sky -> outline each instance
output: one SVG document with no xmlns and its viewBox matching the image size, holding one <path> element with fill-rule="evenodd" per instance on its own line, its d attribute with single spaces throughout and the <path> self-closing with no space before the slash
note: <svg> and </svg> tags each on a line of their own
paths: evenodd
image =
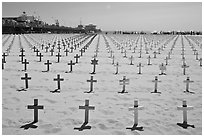
<svg viewBox="0 0 204 137">
<path fill-rule="evenodd" d="M 21 15 L 24 10 L 28 15 L 40 16 L 40 19 L 50 24 L 53 24 L 55 19 L 59 20 L 60 25 L 75 27 L 79 24 L 81 19 L 83 26 L 91 23 L 97 25 L 97 27 L 105 31 L 121 30 L 126 31 L 150 31 L 161 30 L 165 31 L 174 30 L 193 30 L 202 31 L 202 2 L 111 2 L 113 3 L 107 2 L 48 2 L 2 2 L 2 16 L 4 17 L 17 16 Z"/>
</svg>

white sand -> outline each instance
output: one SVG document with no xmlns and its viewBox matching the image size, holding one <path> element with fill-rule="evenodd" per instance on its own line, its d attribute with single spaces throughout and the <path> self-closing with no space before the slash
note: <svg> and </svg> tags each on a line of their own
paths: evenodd
<svg viewBox="0 0 204 137">
<path fill-rule="evenodd" d="M 45 50 L 41 52 L 44 56 L 41 62 L 37 62 L 39 59 L 32 50 L 30 50 L 22 35 L 21 37 L 22 47 L 26 50 L 25 55 L 29 63 L 27 72 L 32 78 L 29 82 L 29 89 L 25 92 L 18 92 L 17 90 L 25 86 L 21 78 L 25 75 L 23 71 L 24 67 L 19 60 L 19 36 L 16 35 L 10 54 L 6 59 L 5 69 L 2 72 L 2 124 L 2 134 L 96 134 L 192 134 L 202 134 L 202 69 L 199 65 L 199 62 L 195 60 L 195 56 L 186 39 L 184 39 L 186 63 L 190 66 L 187 70 L 187 76 L 183 75 L 181 55 L 181 35 L 178 39 L 170 59 L 167 67 L 166 76 L 160 76 L 159 64 L 163 63 L 175 39 L 172 40 L 156 59 L 150 59 L 153 65 L 147 66 L 147 58 L 150 54 L 145 54 L 144 45 L 143 46 L 142 58 L 138 58 L 139 54 L 138 51 L 141 39 L 139 39 L 136 54 L 127 49 L 127 57 L 134 56 L 133 66 L 129 65 L 130 61 L 128 58 L 123 58 L 120 52 L 110 40 L 107 36 L 107 38 L 116 58 L 120 65 L 118 75 L 114 75 L 116 69 L 112 64 L 112 59 L 108 58 L 110 55 L 106 49 L 104 38 L 100 35 L 99 51 L 98 55 L 99 65 L 96 66 L 96 73 L 93 78 L 98 81 L 94 85 L 94 93 L 86 94 L 83 92 L 89 90 L 89 83 L 85 82 L 90 78 L 93 66 L 90 64 L 98 39 L 98 35 L 93 41 L 88 49 L 80 59 L 78 64 L 73 67 L 73 73 L 64 73 L 70 69 L 67 64 L 71 59 L 75 62 L 74 55 L 79 54 L 79 48 L 73 53 L 66 57 L 62 49 L 61 51 L 62 57 L 60 63 L 56 63 L 56 49 L 53 57 L 50 56 L 50 53 L 45 53 Z M 33 121 L 33 110 L 27 109 L 27 105 L 33 105 L 33 99 L 38 99 L 40 105 L 44 105 L 44 110 L 39 110 L 39 122 L 36 124 L 39 128 L 25 130 L 19 127 Z M 144 126 L 144 131 L 132 131 L 125 128 L 133 126 L 133 111 L 129 111 L 128 108 L 132 107 L 135 99 L 139 99 L 139 105 L 144 106 L 144 110 L 139 111 L 139 126 Z M 80 131 L 74 130 L 74 127 L 80 127 L 84 121 L 84 110 L 78 110 L 79 106 L 84 105 L 85 99 L 89 99 L 90 106 L 95 106 L 95 110 L 90 110 L 89 125 L 92 126 L 91 130 L 86 130 Z M 176 124 L 182 122 L 182 111 L 177 111 L 177 106 L 182 106 L 182 99 L 186 99 L 189 106 L 194 106 L 194 110 L 188 111 L 188 123 L 195 125 L 195 128 L 188 127 L 188 129 L 184 129 Z M 130 79 L 130 84 L 126 87 L 128 94 L 117 94 L 122 88 L 118 81 L 124 76 Z M 167 41 L 171 36 L 142 36 L 147 38 L 150 42 L 153 38 L 155 43 L 159 40 L 165 40 L 156 48 L 149 52 L 153 58 L 153 51 Z M 56 89 L 56 82 L 52 80 L 57 77 L 58 73 L 64 80 L 61 84 L 61 93 L 51 93 L 50 91 Z M 182 83 L 188 75 L 195 82 L 190 84 L 190 88 L 195 94 L 184 93 L 186 83 Z M 41 35 L 34 34 L 29 36 L 41 43 L 40 39 L 46 40 L 52 40 L 55 35 Z M 137 39 L 138 35 L 112 35 L 111 37 L 127 41 Z M 154 88 L 154 83 L 152 81 L 157 74 L 160 81 L 162 82 L 158 83 L 158 90 L 163 94 L 151 94 Z M 50 72 L 43 73 L 46 69 L 45 62 L 49 59 L 53 63 L 50 67 Z M 7 49 L 9 44 L 14 36 L 12 35 L 2 48 L 3 53 Z M 140 61 L 144 67 L 142 69 L 142 75 L 137 74 L 138 70 L 137 66 Z M 202 54 L 202 49 L 193 43 L 199 52 L 199 58 Z M 69 37 L 74 35 L 56 35 L 58 37 Z M 8 35 L 2 38 L 2 42 L 7 39 Z M 32 44 L 35 43 L 25 35 Z M 81 45 L 84 46 L 88 41 Z"/>
</svg>

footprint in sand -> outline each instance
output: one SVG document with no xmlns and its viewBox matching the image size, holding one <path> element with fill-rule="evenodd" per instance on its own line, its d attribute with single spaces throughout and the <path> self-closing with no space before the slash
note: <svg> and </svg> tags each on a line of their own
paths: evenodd
<svg viewBox="0 0 204 137">
<path fill-rule="evenodd" d="M 52 104 L 56 103 L 56 101 L 49 99 L 43 99 L 46 101 Z"/>
<path fill-rule="evenodd" d="M 102 124 L 98 124 L 98 127 L 102 130 L 108 130 L 110 128 L 106 127 L 106 125 Z"/>
<path fill-rule="evenodd" d="M 61 131 L 61 128 L 53 128 L 49 130 L 45 130 L 44 133 L 47 134 L 53 134 L 57 133 Z"/>
</svg>

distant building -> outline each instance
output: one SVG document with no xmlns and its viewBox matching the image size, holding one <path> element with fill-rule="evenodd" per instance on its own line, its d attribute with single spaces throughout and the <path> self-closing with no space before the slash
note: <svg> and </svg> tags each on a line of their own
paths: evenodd
<svg viewBox="0 0 204 137">
<path fill-rule="evenodd" d="M 97 25 L 90 24 L 85 26 L 85 31 L 89 33 L 95 33 L 97 31 L 96 26 Z"/>
</svg>

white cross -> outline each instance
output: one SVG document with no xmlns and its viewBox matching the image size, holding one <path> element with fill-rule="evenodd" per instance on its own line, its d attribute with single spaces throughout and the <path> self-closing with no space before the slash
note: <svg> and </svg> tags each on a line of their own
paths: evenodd
<svg viewBox="0 0 204 137">
<path fill-rule="evenodd" d="M 126 75 L 125 77 L 124 75 L 122 80 L 119 80 L 119 84 L 122 85 L 123 85 L 123 87 L 122 92 L 117 92 L 120 93 L 128 93 L 126 92 L 125 91 L 125 85 L 128 85 L 129 83 L 129 79 L 126 79 Z"/>
<path fill-rule="evenodd" d="M 161 74 L 159 75 L 167 75 L 163 72 L 166 71 L 166 66 L 162 63 L 159 67 L 161 71 Z"/>
<path fill-rule="evenodd" d="M 191 106 L 187 106 L 187 101 L 185 100 L 183 100 L 183 105 L 178 107 L 177 106 L 177 110 L 182 110 L 183 112 L 183 123 L 186 123 L 187 125 L 187 110 L 191 110 L 194 108 Z"/>
<path fill-rule="evenodd" d="M 152 82 L 155 82 L 155 87 L 154 92 L 150 92 L 153 93 L 160 93 L 162 92 L 157 92 L 157 90 L 158 82 L 162 82 L 160 81 L 159 81 L 157 76 L 155 76 L 155 80 L 152 80 Z"/>
<path fill-rule="evenodd" d="M 132 111 L 133 109 L 134 113 L 134 125 L 138 125 L 138 110 L 142 110 L 144 108 L 142 106 L 138 106 L 138 100 L 135 100 L 134 103 L 134 107 L 133 108 L 129 108 L 129 111 Z"/>
<path fill-rule="evenodd" d="M 188 76 L 186 80 L 184 80 L 184 83 L 186 83 L 186 91 L 184 92 L 189 92 L 189 83 L 193 83 L 195 81 L 191 81 L 189 77 Z"/>
</svg>

